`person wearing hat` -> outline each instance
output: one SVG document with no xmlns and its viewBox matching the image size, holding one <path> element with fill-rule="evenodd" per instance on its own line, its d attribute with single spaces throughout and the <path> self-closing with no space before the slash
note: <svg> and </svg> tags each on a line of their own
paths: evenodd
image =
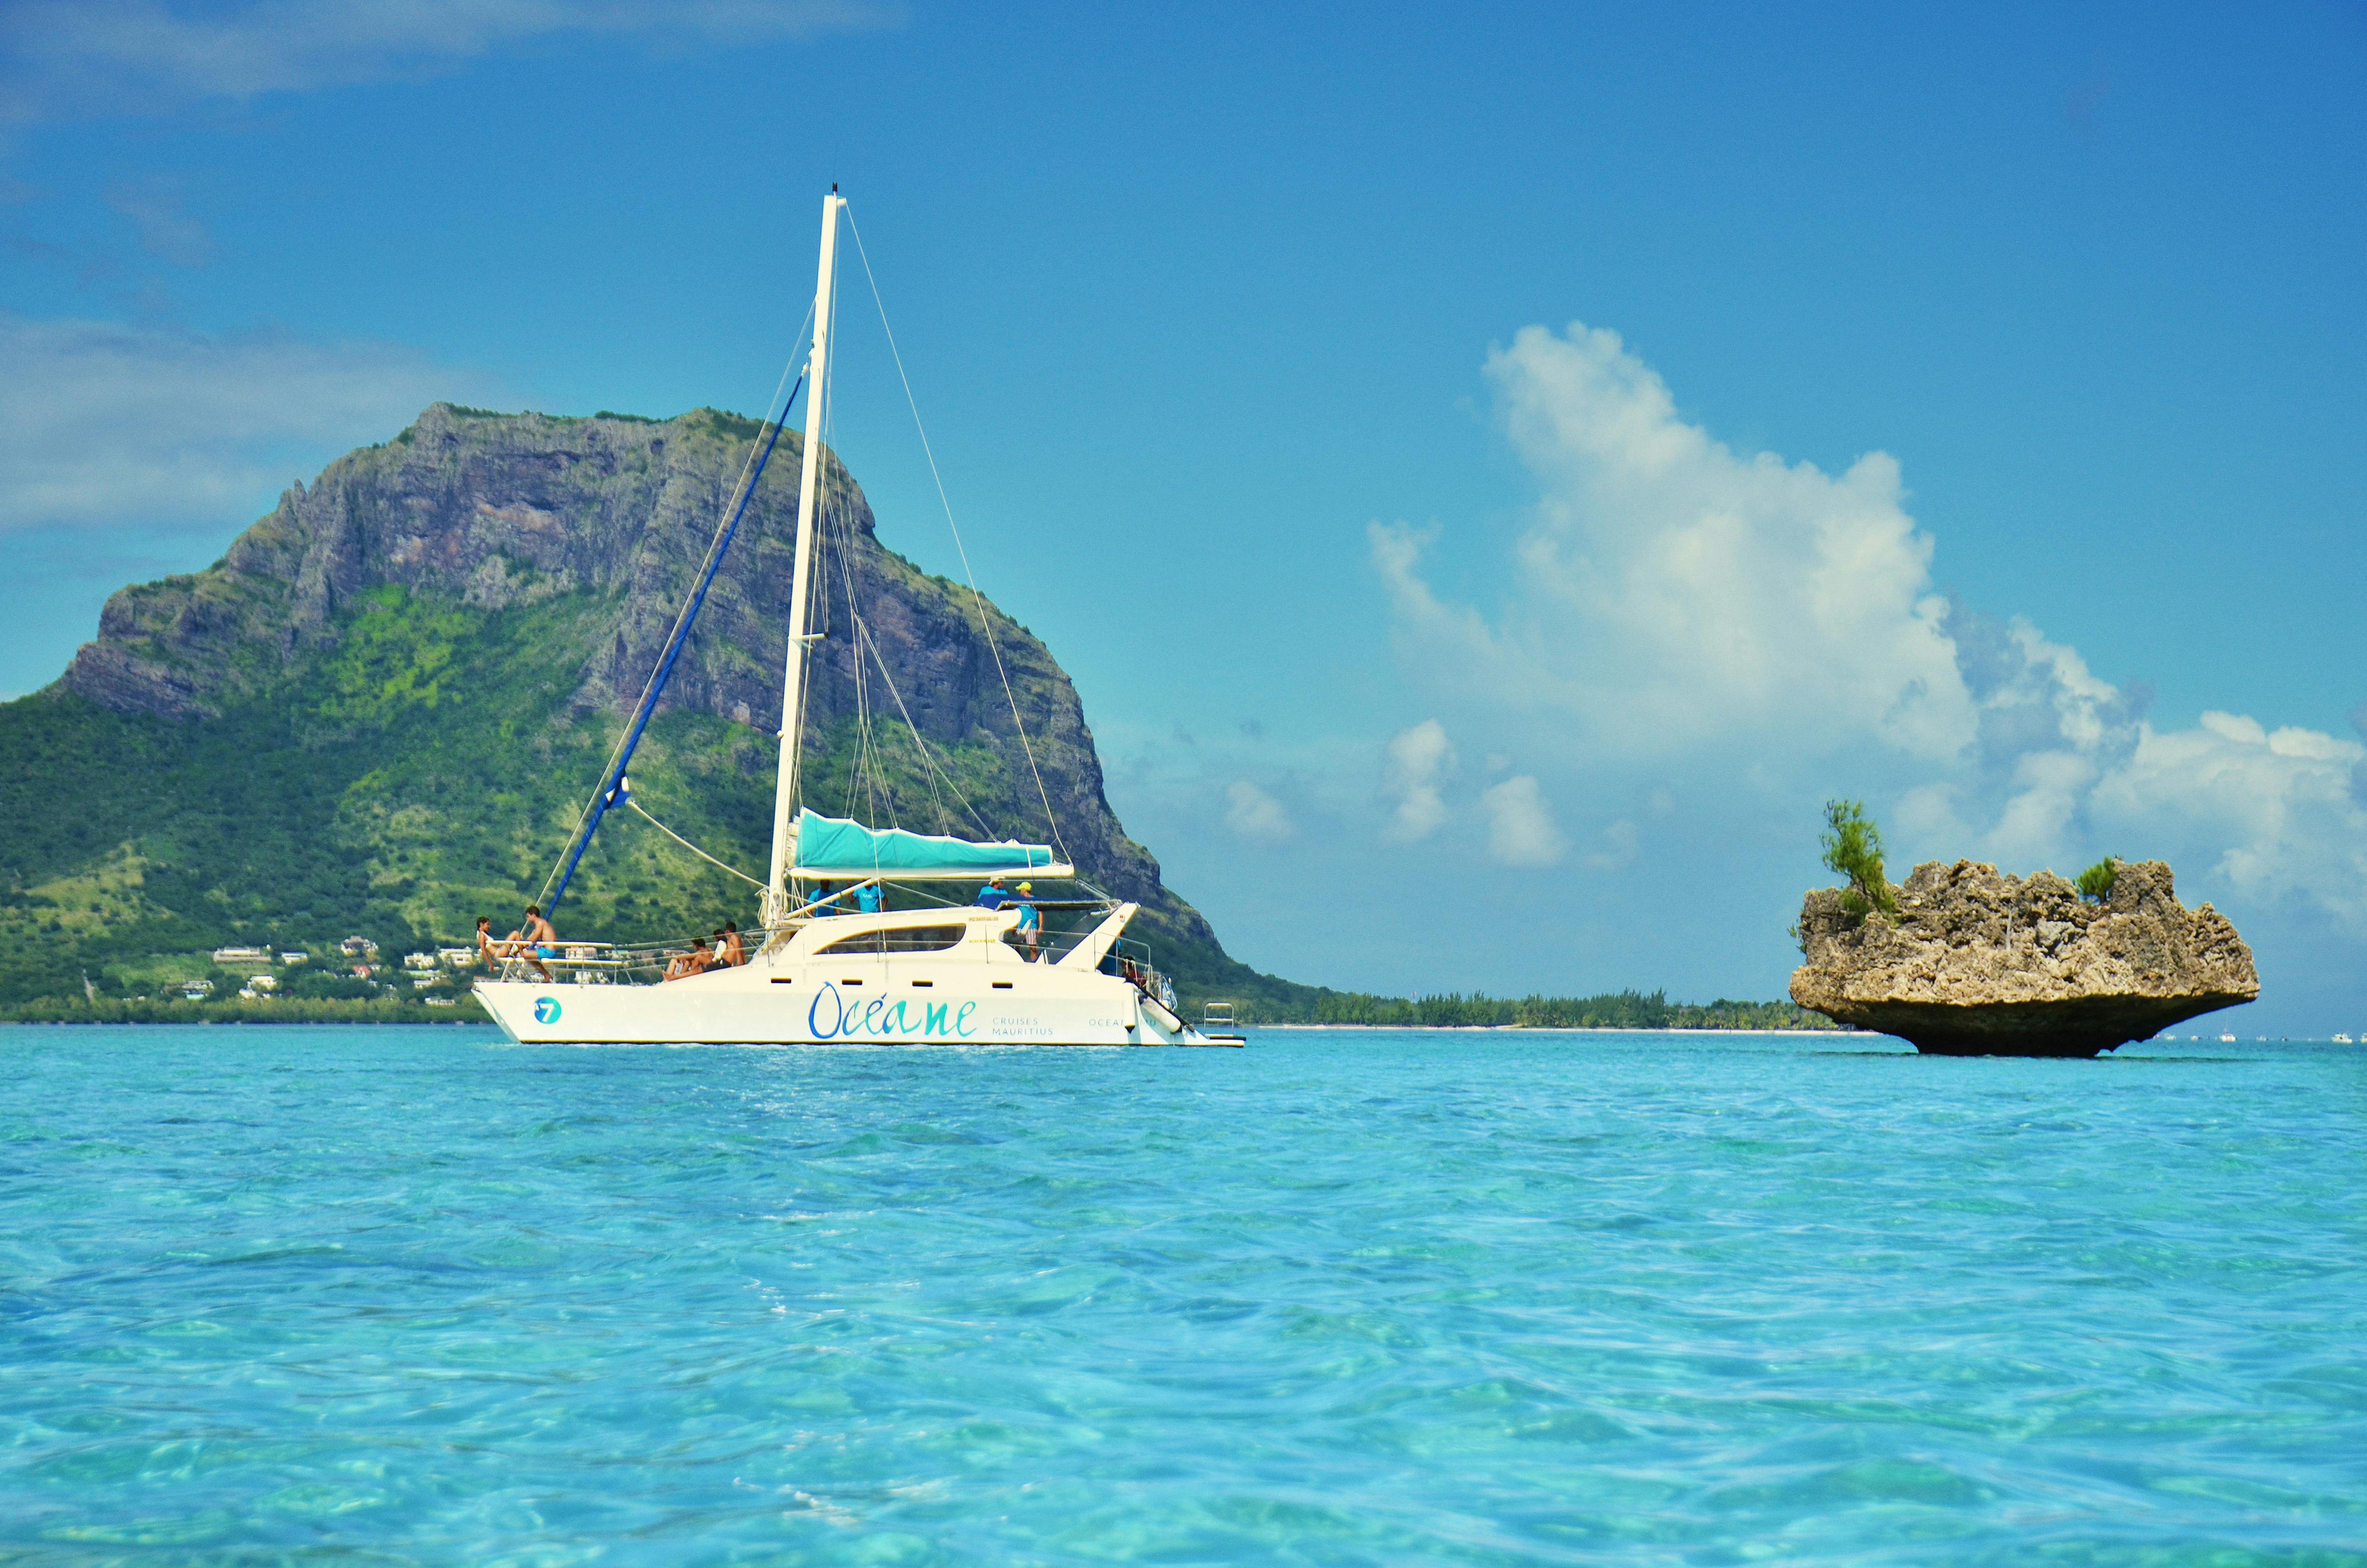
<svg viewBox="0 0 2367 1568">
<path fill-rule="evenodd" d="M 974 902 L 978 906 L 999 911 L 1010 898 L 1003 886 L 1003 880 L 1000 875 L 991 878 L 980 890 Z"/>
<path fill-rule="evenodd" d="M 1019 915 L 1016 931 L 1026 946 L 1025 957 L 1029 962 L 1036 961 L 1041 916 L 1032 902 L 1032 882 L 1024 881 L 1018 884 Z"/>
</svg>

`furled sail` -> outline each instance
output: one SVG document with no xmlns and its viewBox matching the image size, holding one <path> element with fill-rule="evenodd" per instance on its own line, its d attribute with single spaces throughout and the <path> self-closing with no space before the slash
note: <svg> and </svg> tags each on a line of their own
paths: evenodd
<svg viewBox="0 0 2367 1568">
<path fill-rule="evenodd" d="M 1050 846 L 1011 841 L 980 843 L 945 835 L 923 835 L 900 829 L 876 830 L 850 820 L 826 817 L 802 809 L 797 824 L 795 877 L 806 880 L 879 876 L 894 878 L 980 878 L 995 874 L 1032 873 L 1055 877 L 1072 875 L 1074 869 L 1058 862 Z"/>
</svg>

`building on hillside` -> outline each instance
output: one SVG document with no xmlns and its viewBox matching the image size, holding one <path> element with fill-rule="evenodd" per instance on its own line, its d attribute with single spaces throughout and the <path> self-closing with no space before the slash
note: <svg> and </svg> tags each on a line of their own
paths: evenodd
<svg viewBox="0 0 2367 1568">
<path fill-rule="evenodd" d="M 266 947 L 227 946 L 213 949 L 210 960 L 219 967 L 269 967 L 273 960 L 272 950 Z"/>
<path fill-rule="evenodd" d="M 346 937 L 340 944 L 340 950 L 345 957 L 364 960 L 374 959 L 379 951 L 378 945 L 372 940 L 357 935 Z"/>
<path fill-rule="evenodd" d="M 260 993 L 267 994 L 277 991 L 279 983 L 274 976 L 266 973 L 253 976 L 246 982 L 246 988 Z"/>
<path fill-rule="evenodd" d="M 293 967 L 309 962 L 310 953 L 304 950 L 282 950 L 278 956 L 278 960 L 283 966 Z"/>
<path fill-rule="evenodd" d="M 470 947 L 444 947 L 437 949 L 436 956 L 440 963 L 447 968 L 458 970 L 476 967 L 479 956 L 476 949 Z"/>
<path fill-rule="evenodd" d="M 433 951 L 421 951 L 406 954 L 402 960 L 403 969 L 414 971 L 434 971 L 437 966 L 437 957 Z"/>
<path fill-rule="evenodd" d="M 210 995 L 214 988 L 211 980 L 198 978 L 185 982 L 180 988 L 183 997 L 192 1000 L 201 1000 Z"/>
</svg>

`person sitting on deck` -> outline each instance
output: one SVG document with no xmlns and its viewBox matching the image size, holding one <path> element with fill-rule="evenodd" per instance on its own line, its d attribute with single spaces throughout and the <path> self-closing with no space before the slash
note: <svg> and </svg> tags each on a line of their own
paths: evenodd
<svg viewBox="0 0 2367 1568">
<path fill-rule="evenodd" d="M 519 929 L 511 933 L 508 942 L 513 951 L 518 953 L 546 983 L 551 983 L 553 978 L 541 960 L 556 956 L 556 937 L 554 928 L 538 905 L 529 904 L 526 910 L 527 918 Z"/>
<path fill-rule="evenodd" d="M 1003 887 L 1003 879 L 998 875 L 990 879 L 980 890 L 974 902 L 978 906 L 998 910 L 1010 901 L 1010 896 Z"/>
<path fill-rule="evenodd" d="M 511 956 L 512 949 L 508 944 L 497 942 L 492 937 L 490 930 L 491 917 L 480 915 L 476 922 L 476 942 L 479 960 L 490 973 L 498 973 L 501 961 Z"/>
<path fill-rule="evenodd" d="M 1025 958 L 1031 962 L 1036 961 L 1041 922 L 1040 915 L 1032 900 L 1033 889 L 1032 882 L 1023 881 L 1017 888 L 1019 914 L 1015 934 L 1025 945 Z"/>
<path fill-rule="evenodd" d="M 663 979 L 668 982 L 691 977 L 704 972 L 714 964 L 714 956 L 708 949 L 707 937 L 695 937 L 691 951 L 675 955 L 668 964 Z"/>
<path fill-rule="evenodd" d="M 734 966 L 744 964 L 748 960 L 742 936 L 733 921 L 727 920 L 725 926 L 717 934 L 719 960 L 721 964 Z"/>
</svg>

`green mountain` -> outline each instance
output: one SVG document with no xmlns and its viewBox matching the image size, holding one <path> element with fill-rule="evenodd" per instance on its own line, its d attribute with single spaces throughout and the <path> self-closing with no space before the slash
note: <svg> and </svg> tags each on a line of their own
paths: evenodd
<svg viewBox="0 0 2367 1568">
<path fill-rule="evenodd" d="M 329 962 L 341 937 L 367 936 L 386 956 L 466 940 L 479 913 L 506 931 L 544 881 L 653 665 L 760 427 L 709 409 L 666 420 L 501 415 L 437 403 L 391 442 L 349 453 L 252 527 L 207 571 L 122 590 L 59 683 L 0 708 L 0 1008 L 46 999 L 146 995 L 208 971 L 217 946 L 269 944 L 320 955 L 290 989 L 321 998 L 374 994 Z M 1077 693 L 1047 648 L 994 607 L 882 547 L 859 486 L 825 453 L 818 572 L 825 586 L 806 726 L 808 805 L 925 831 L 1059 839 L 1085 877 L 1145 908 L 1135 927 L 1190 999 L 1223 994 L 1286 1010 L 1317 994 L 1237 964 L 1113 814 Z M 630 772 L 649 812 L 728 863 L 761 875 L 767 848 L 800 449 L 796 432 L 784 434 Z M 673 937 L 754 914 L 754 890 L 685 851 L 640 818 L 617 812 L 603 827 L 561 910 L 561 928 L 633 941 Z"/>
</svg>

